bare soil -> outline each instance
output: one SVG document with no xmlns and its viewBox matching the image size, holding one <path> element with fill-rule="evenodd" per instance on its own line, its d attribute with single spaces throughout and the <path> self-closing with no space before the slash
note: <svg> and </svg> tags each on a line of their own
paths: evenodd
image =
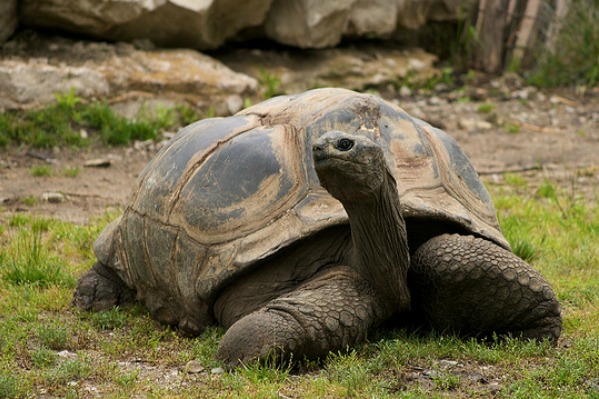
<svg viewBox="0 0 599 399">
<path fill-rule="evenodd" d="M 398 103 L 409 113 L 445 130 L 459 142 L 484 180 L 491 184 L 501 184 L 506 173 L 518 173 L 531 183 L 528 187 L 533 195 L 536 186 L 547 180 L 592 202 L 597 201 L 599 190 L 599 93 L 592 92 L 582 96 L 567 92 L 541 92 L 509 77 L 489 81 L 457 91 L 444 90 L 443 85 L 439 85 L 436 91 L 424 93 L 417 91 L 398 93 L 381 91 L 382 95 Z M 86 223 L 93 217 L 104 214 L 107 209 L 123 207 L 138 175 L 160 146 L 160 143 L 137 143 L 127 147 L 97 147 L 81 150 L 59 149 L 44 151 L 28 148 L 11 148 L 0 152 L 0 201 L 2 220 L 17 212 L 22 212 L 61 219 L 78 223 Z M 44 165 L 50 166 L 50 176 L 34 176 L 32 169 Z M 84 166 L 91 160 L 104 160 L 109 166 Z"/>
</svg>

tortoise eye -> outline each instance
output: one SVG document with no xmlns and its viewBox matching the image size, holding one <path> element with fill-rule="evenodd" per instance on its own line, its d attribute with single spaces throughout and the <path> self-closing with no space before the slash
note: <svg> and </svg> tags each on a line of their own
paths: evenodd
<svg viewBox="0 0 599 399">
<path fill-rule="evenodd" d="M 339 140 L 337 144 L 337 149 L 341 151 L 349 151 L 354 145 L 354 141 L 350 139 L 346 138 L 343 138 Z"/>
</svg>

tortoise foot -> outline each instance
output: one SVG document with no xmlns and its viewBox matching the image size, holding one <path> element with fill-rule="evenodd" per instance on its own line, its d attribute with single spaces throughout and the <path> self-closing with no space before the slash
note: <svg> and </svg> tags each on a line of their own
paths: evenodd
<svg viewBox="0 0 599 399">
<path fill-rule="evenodd" d="M 135 299 L 135 291 L 131 289 L 119 278 L 117 274 L 100 263 L 96 263 L 93 267 L 80 278 L 73 297 L 72 304 L 86 311 L 93 310 L 97 311 L 106 310 L 118 305 L 121 306 L 131 304 Z"/>
<path fill-rule="evenodd" d="M 273 300 L 264 307 L 243 317 L 232 325 L 224 336 L 220 344 L 217 355 L 229 368 L 258 361 L 278 364 L 294 360 L 313 359 L 326 356 L 329 351 L 343 350 L 361 340 L 372 325 L 381 321 L 384 311 L 369 284 L 353 270 L 347 267 L 340 267 L 325 272 L 289 293 Z"/>
<path fill-rule="evenodd" d="M 429 323 L 434 329 L 455 331 L 470 336 L 488 336 L 492 334 L 529 339 L 558 341 L 562 323 L 559 304 L 552 288 L 539 272 L 512 253 L 487 240 L 455 234 L 438 236 L 426 242 L 413 255 L 409 276 L 415 307 L 424 313 Z"/>
</svg>

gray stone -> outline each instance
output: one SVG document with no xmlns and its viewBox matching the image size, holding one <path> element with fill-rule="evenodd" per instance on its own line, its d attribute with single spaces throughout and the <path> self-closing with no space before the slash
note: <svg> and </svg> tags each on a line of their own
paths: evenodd
<svg viewBox="0 0 599 399">
<path fill-rule="evenodd" d="M 464 17 L 466 11 L 477 2 L 473 0 L 337 0 L 322 1 L 312 0 L 274 0 L 264 24 L 264 29 L 268 37 L 278 42 L 302 48 L 321 48 L 334 46 L 340 42 L 343 37 L 357 37 L 371 36 L 386 37 L 392 35 L 398 27 L 414 30 L 420 28 L 429 20 L 456 20 Z"/>
<path fill-rule="evenodd" d="M 259 79 L 265 74 L 280 80 L 278 91 L 285 93 L 301 92 L 316 87 L 341 87 L 360 91 L 377 87 L 383 88 L 390 84 L 395 84 L 408 76 L 412 82 L 424 81 L 438 72 L 433 66 L 437 57 L 421 50 L 402 50 L 372 45 L 361 45 L 340 49 L 336 48 L 332 49 L 310 50 L 285 52 L 279 51 L 240 49 L 226 53 L 219 53 L 219 59 L 233 69 Z"/>
<path fill-rule="evenodd" d="M 206 370 L 198 360 L 192 360 L 187 363 L 185 367 L 185 371 L 190 374 L 197 374 L 202 372 Z"/>
<path fill-rule="evenodd" d="M 241 96 L 237 95 L 232 95 L 228 97 L 227 96 L 226 101 L 227 109 L 228 113 L 233 114 L 239 111 L 243 108 L 244 102 L 243 98 Z"/>
<path fill-rule="evenodd" d="M 321 48 L 334 46 L 339 43 L 348 25 L 351 7 L 357 0 L 332 0 L 328 1 L 314 0 L 275 0 L 272 5 L 264 24 L 266 35 L 277 42 L 302 48 Z"/>
<path fill-rule="evenodd" d="M 48 64 L 46 59 L 31 59 L 26 61 L 22 60 L 0 60 L 0 92 L 4 95 L 0 96 L 0 109 L 30 108 L 55 101 L 57 93 L 69 92 L 72 88 L 79 97 L 88 97 L 103 96 L 109 94 L 109 84 L 105 77 L 98 71 L 85 66 L 57 65 Z"/>
<path fill-rule="evenodd" d="M 241 2 L 232 0 L 141 0 L 107 1 L 51 0 L 22 0 L 20 7 L 21 24 L 36 28 L 54 28 L 91 35 L 102 39 L 134 41 L 147 49 L 155 45 L 212 49 L 220 46 L 229 39 L 243 40 L 262 35 L 281 43 L 304 48 L 322 48 L 336 45 L 345 37 L 386 37 L 391 35 L 400 27 L 406 29 L 417 29 L 430 20 L 455 20 L 465 15 L 465 10 L 477 2 L 473 0 L 300 0 L 250 0 Z"/>
<path fill-rule="evenodd" d="M 42 194 L 42 200 L 55 204 L 63 202 L 65 198 L 63 194 L 59 192 L 46 192 Z"/>
<path fill-rule="evenodd" d="M 155 109 L 162 104 L 186 103 L 199 108 L 207 108 L 218 103 L 224 104 L 232 96 L 246 97 L 256 93 L 258 84 L 254 78 L 235 72 L 217 60 L 192 50 L 157 50 L 149 51 L 139 50 L 128 44 L 111 45 L 102 43 L 78 42 L 63 40 L 52 42 L 54 50 L 42 54 L 28 53 L 27 48 L 49 48 L 50 41 L 39 38 L 25 45 L 26 50 L 18 50 L 20 45 L 15 47 L 14 53 L 0 59 L 0 109 L 30 108 L 39 106 L 55 101 L 55 94 L 73 90 L 77 96 L 84 98 L 103 98 L 127 114 Z M 236 107 L 236 103 L 229 106 Z"/>
<path fill-rule="evenodd" d="M 158 45 L 199 48 L 205 49 L 218 47 L 226 40 L 245 28 L 261 24 L 272 0 L 247 0 L 242 2 L 231 0 L 142 0 L 108 1 L 50 0 L 41 1 L 35 0 L 22 0 L 20 8 L 21 20 L 25 26 L 56 28 L 89 34 L 100 38 L 116 40 L 131 40 L 145 38 Z"/>
<path fill-rule="evenodd" d="M 484 120 L 465 118 L 460 118 L 458 121 L 458 126 L 462 129 L 468 131 L 487 130 L 492 129 L 493 124 L 489 122 Z"/>
</svg>

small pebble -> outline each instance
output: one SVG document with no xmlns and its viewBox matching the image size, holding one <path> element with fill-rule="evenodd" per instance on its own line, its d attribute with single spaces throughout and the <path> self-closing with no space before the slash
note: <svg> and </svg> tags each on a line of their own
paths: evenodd
<svg viewBox="0 0 599 399">
<path fill-rule="evenodd" d="M 42 194 L 42 200 L 46 201 L 53 204 L 60 203 L 64 201 L 64 196 L 62 193 L 56 192 L 47 192 Z"/>
<path fill-rule="evenodd" d="M 87 167 L 109 167 L 112 163 L 110 159 L 103 158 L 101 159 L 92 159 L 85 161 L 84 166 Z"/>
<path fill-rule="evenodd" d="M 200 373 L 205 370 L 205 369 L 198 360 L 192 360 L 187 363 L 185 367 L 185 371 L 190 374 L 195 374 Z"/>
</svg>

